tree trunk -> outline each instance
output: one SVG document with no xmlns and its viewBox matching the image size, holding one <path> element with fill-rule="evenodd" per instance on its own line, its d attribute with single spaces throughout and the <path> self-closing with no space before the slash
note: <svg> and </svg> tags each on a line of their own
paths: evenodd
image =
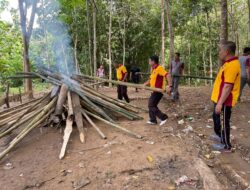
<svg viewBox="0 0 250 190">
<path fill-rule="evenodd" d="M 23 53 L 23 66 L 24 72 L 30 72 L 30 68 L 29 53 L 29 43 L 27 41 L 25 36 L 23 34 L 23 48 L 24 46 Z M 32 83 L 32 79 L 28 78 L 27 78 L 25 79 L 24 80 L 24 87 L 25 93 L 27 93 L 29 99 L 33 98 Z"/>
<path fill-rule="evenodd" d="M 76 69 L 75 67 L 76 70 L 76 73 L 80 73 L 80 69 L 79 64 L 77 58 L 77 45 L 78 37 L 77 32 L 75 37 L 74 44 L 74 53 L 75 65 Z"/>
<path fill-rule="evenodd" d="M 204 76 L 206 77 L 207 76 L 206 73 L 206 49 L 204 49 L 202 57 L 203 57 L 203 68 Z M 207 80 L 204 80 L 205 84 L 206 87 L 207 85 Z"/>
<path fill-rule="evenodd" d="M 168 0 L 166 0 L 166 11 L 168 26 L 169 35 L 170 45 L 170 56 L 169 65 L 174 58 L 174 34 L 172 25 L 171 16 L 170 9 L 171 11 L 170 5 L 170 1 Z"/>
<path fill-rule="evenodd" d="M 211 31 L 210 26 L 211 28 L 211 23 L 209 13 L 207 10 L 206 14 L 207 18 L 206 16 L 207 25 L 209 33 L 208 35 L 209 39 L 209 66 L 210 70 L 209 68 L 210 72 L 209 70 L 210 76 L 209 74 L 210 78 L 213 78 L 213 69 L 212 54 L 212 45 L 213 47 L 211 36 Z M 211 87 L 213 85 L 213 81 L 211 79 L 210 83 Z"/>
<path fill-rule="evenodd" d="M 250 0 L 248 0 L 248 28 L 249 26 L 248 35 L 248 44 L 250 44 Z"/>
<path fill-rule="evenodd" d="M 123 65 L 125 65 L 126 50 L 126 19 L 124 15 L 124 26 L 123 30 L 124 28 L 123 39 Z"/>
<path fill-rule="evenodd" d="M 191 54 L 191 45 L 189 42 L 188 47 L 188 53 L 189 51 L 188 58 L 189 61 L 188 66 L 188 74 L 191 75 L 191 56 L 190 58 Z M 191 80 L 189 77 L 189 86 L 191 86 Z"/>
<path fill-rule="evenodd" d="M 165 0 L 161 0 L 161 38 L 162 42 L 161 53 L 161 64 L 164 68 L 165 66 L 165 17 L 164 19 L 165 13 Z"/>
<path fill-rule="evenodd" d="M 220 43 L 222 43 L 228 40 L 228 15 L 227 0 L 221 0 L 221 24 L 220 39 Z"/>
<path fill-rule="evenodd" d="M 94 76 L 96 76 L 97 68 L 97 46 L 96 42 L 97 44 L 96 39 L 96 8 L 97 7 L 93 6 L 93 59 L 94 69 L 94 73 L 93 71 Z"/>
<path fill-rule="evenodd" d="M 112 5 L 113 1 L 111 0 L 110 1 L 110 11 L 109 26 L 109 35 L 108 46 L 109 62 L 109 78 L 111 81 L 112 77 L 112 54 L 111 45 L 112 29 Z M 112 83 L 109 83 L 109 87 L 112 87 Z"/>
<path fill-rule="evenodd" d="M 86 0 L 86 4 L 87 20 L 88 36 L 88 46 L 89 54 L 90 74 L 92 77 L 93 71 L 92 59 L 92 55 L 91 46 L 92 48 L 91 43 L 91 35 L 90 24 L 89 13 L 89 9 L 88 0 Z"/>
<path fill-rule="evenodd" d="M 27 0 L 20 0 L 18 1 L 20 16 L 20 21 L 22 33 L 23 43 L 23 68 L 24 72 L 30 72 L 29 50 L 29 45 L 34 23 L 36 11 L 37 9 L 37 0 L 32 1 L 31 6 L 31 12 L 29 20 L 28 21 L 27 14 L 29 7 L 27 2 L 25 1 Z M 27 78 L 27 79 L 24 80 L 24 87 L 25 91 L 28 95 L 28 98 L 33 98 L 32 85 L 32 80 Z"/>
</svg>

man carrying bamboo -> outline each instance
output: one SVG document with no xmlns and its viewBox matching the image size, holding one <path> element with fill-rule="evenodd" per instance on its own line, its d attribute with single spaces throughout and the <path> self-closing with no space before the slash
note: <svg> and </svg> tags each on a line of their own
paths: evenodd
<svg viewBox="0 0 250 190">
<path fill-rule="evenodd" d="M 126 82 L 127 80 L 128 73 L 126 67 L 124 65 L 120 64 L 115 64 L 117 80 L 119 81 Z M 126 102 L 128 102 L 129 104 L 130 101 L 127 94 L 127 86 L 122 85 L 118 85 L 117 87 L 118 99 L 122 100 L 124 98 Z"/>
<path fill-rule="evenodd" d="M 155 55 L 150 57 L 149 62 L 150 66 L 152 67 L 152 71 L 150 77 L 150 79 L 146 82 L 143 84 L 146 86 L 150 85 L 150 87 L 157 88 L 159 88 L 165 91 L 166 85 L 166 79 L 167 77 L 169 86 L 168 90 L 169 95 L 170 94 L 172 86 L 171 79 L 171 75 L 169 75 L 167 71 L 161 66 L 159 64 L 159 60 L 158 56 Z M 149 118 L 150 118 L 147 124 L 153 125 L 157 124 L 157 117 L 161 120 L 160 125 L 161 126 L 165 124 L 167 122 L 168 116 L 160 111 L 158 107 L 158 105 L 163 96 L 163 93 L 159 92 L 153 92 L 150 97 L 149 100 L 148 104 L 149 112 Z"/>
<path fill-rule="evenodd" d="M 220 60 L 223 62 L 221 66 L 215 81 L 211 98 L 214 104 L 214 114 L 213 112 L 214 130 L 216 135 L 211 136 L 212 139 L 220 142 L 222 144 L 214 144 L 213 146 L 216 150 L 220 150 L 226 152 L 231 152 L 230 133 L 230 125 L 231 111 L 233 106 L 235 106 L 239 96 L 240 90 L 240 78 L 241 76 L 240 63 L 237 57 L 235 57 L 236 46 L 234 42 L 225 42 L 220 45 L 220 49 L 219 56 Z M 223 113 L 223 125 L 221 125 L 221 113 Z"/>
</svg>

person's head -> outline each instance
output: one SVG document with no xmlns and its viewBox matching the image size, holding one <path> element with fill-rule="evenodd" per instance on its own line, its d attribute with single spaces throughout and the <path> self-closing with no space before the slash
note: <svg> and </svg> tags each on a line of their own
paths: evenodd
<svg viewBox="0 0 250 190">
<path fill-rule="evenodd" d="M 227 41 L 225 42 L 221 44 L 220 43 L 219 57 L 221 61 L 226 61 L 226 60 L 231 58 L 231 57 L 235 56 L 236 49 L 236 45 L 235 43 L 230 41 Z"/>
<path fill-rule="evenodd" d="M 117 63 L 116 62 L 114 66 L 116 67 L 114 68 L 119 68 L 121 64 Z"/>
<path fill-rule="evenodd" d="M 250 47 L 245 47 L 243 50 L 243 54 L 246 55 L 250 55 Z"/>
<path fill-rule="evenodd" d="M 159 64 L 159 57 L 156 55 L 154 55 L 150 57 L 149 59 L 149 63 L 152 67 L 154 64 Z"/>
<path fill-rule="evenodd" d="M 175 55 L 175 60 L 179 60 L 180 58 L 180 53 L 176 52 Z"/>
<path fill-rule="evenodd" d="M 100 65 L 100 68 L 103 69 L 104 67 L 104 65 Z"/>
</svg>

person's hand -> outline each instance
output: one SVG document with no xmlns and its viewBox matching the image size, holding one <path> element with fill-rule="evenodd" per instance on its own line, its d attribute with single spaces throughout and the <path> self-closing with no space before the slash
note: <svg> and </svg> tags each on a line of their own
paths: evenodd
<svg viewBox="0 0 250 190">
<path fill-rule="evenodd" d="M 218 114 L 220 114 L 222 110 L 222 105 L 221 104 L 217 104 L 215 109 L 215 113 Z"/>
<path fill-rule="evenodd" d="M 169 86 L 166 91 L 167 91 L 167 94 L 170 95 L 171 95 L 172 87 Z"/>
</svg>

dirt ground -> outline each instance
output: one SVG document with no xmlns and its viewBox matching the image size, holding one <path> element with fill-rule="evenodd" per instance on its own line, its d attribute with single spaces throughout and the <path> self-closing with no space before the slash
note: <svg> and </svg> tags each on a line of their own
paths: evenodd
<svg viewBox="0 0 250 190">
<path fill-rule="evenodd" d="M 63 138 L 62 130 L 53 128 L 36 129 L 30 134 L 6 157 L 0 163 L 0 190 L 42 189 L 47 190 L 94 189 L 107 189 L 111 190 L 124 189 L 162 190 L 178 189 L 182 190 L 205 189 L 215 189 L 217 183 L 222 189 L 235 190 L 248 189 L 250 182 L 250 116 L 249 112 L 250 104 L 250 89 L 246 87 L 242 100 L 233 111 L 232 120 L 232 126 L 233 144 L 236 152 L 220 154 L 212 151 L 210 147 L 213 142 L 208 139 L 209 135 L 213 133 L 211 117 L 212 113 L 212 105 L 209 100 L 211 87 L 180 87 L 181 97 L 180 102 L 172 103 L 166 94 L 159 107 L 169 115 L 169 122 L 164 126 L 149 126 L 145 124 L 148 118 L 147 113 L 140 113 L 144 120 L 137 121 L 119 120 L 119 124 L 143 136 L 140 141 L 106 125 L 96 122 L 108 139 L 103 141 L 91 126 L 87 126 L 87 144 L 81 144 L 76 128 L 71 137 L 66 157 L 62 160 L 58 158 Z M 132 100 L 131 104 L 147 108 L 147 102 L 150 92 L 142 90 L 137 94 L 133 89 L 129 89 L 129 95 Z M 115 89 L 104 88 L 99 90 L 115 98 L 116 94 Z M 176 185 L 176 180 L 184 176 L 188 178 L 186 182 Z M 202 169 L 198 163 L 206 163 Z M 177 124 L 183 119 L 184 124 Z M 12 167 L 7 167 L 9 162 Z"/>
</svg>

